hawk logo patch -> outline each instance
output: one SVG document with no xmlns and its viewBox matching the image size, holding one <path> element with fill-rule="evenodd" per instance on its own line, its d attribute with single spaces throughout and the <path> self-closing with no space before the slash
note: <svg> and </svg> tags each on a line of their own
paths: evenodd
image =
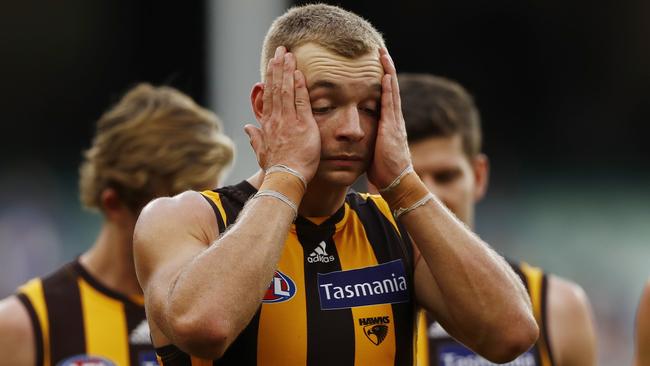
<svg viewBox="0 0 650 366">
<path fill-rule="evenodd" d="M 387 335 L 389 330 L 390 318 L 389 316 L 379 316 L 377 317 L 362 318 L 358 319 L 359 325 L 363 327 L 364 334 L 373 344 L 377 346 L 383 342 Z"/>
<path fill-rule="evenodd" d="M 386 337 L 388 332 L 388 326 L 384 325 L 373 325 L 364 327 L 364 333 L 371 342 L 377 346 L 377 345 L 381 344 Z"/>
</svg>

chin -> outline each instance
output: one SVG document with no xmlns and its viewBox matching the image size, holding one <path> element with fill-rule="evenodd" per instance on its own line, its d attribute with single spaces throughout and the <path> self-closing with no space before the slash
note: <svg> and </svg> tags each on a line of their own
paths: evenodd
<svg viewBox="0 0 650 366">
<path fill-rule="evenodd" d="M 347 170 L 336 170 L 334 171 L 318 172 L 314 180 L 318 180 L 322 184 L 329 186 L 347 187 L 352 186 L 362 173 L 362 172 L 353 171 Z"/>
</svg>

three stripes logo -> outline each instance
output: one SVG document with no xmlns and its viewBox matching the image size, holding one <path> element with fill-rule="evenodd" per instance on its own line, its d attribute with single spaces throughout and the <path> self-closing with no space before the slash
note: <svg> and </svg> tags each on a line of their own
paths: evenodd
<svg viewBox="0 0 650 366">
<path fill-rule="evenodd" d="M 324 263 L 329 263 L 334 261 L 335 257 L 332 255 L 328 255 L 326 248 L 327 244 L 323 241 L 321 241 L 316 248 L 311 252 L 307 258 L 308 263 L 315 263 L 319 262 Z"/>
<path fill-rule="evenodd" d="M 373 344 L 377 346 L 382 343 L 385 339 L 388 333 L 389 328 L 387 324 L 389 324 L 390 320 L 389 316 L 381 316 L 379 317 L 363 318 L 359 319 L 359 325 L 363 326 L 363 330 L 365 335 Z"/>
</svg>

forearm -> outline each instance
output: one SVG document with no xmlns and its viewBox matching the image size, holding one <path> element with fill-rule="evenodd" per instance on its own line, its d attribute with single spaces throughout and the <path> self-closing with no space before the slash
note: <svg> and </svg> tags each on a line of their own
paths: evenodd
<svg viewBox="0 0 650 366">
<path fill-rule="evenodd" d="M 431 200 L 418 209 L 403 215 L 401 221 L 417 246 L 440 290 L 447 308 L 454 320 L 474 329 L 479 325 L 487 326 L 486 333 L 492 325 L 499 326 L 508 321 L 512 321 L 515 314 L 530 313 L 530 302 L 525 289 L 520 280 L 503 259 L 458 220 L 437 200 Z"/>
<path fill-rule="evenodd" d="M 504 260 L 461 222 L 440 202 L 432 196 L 427 200 L 428 191 L 415 173 L 409 173 L 393 191 L 382 193 L 393 210 L 402 211 L 399 220 L 405 227 L 421 254 L 424 261 L 418 264 L 416 270 L 416 285 L 418 301 L 458 338 L 476 350 L 486 350 L 484 357 L 504 361 L 518 350 L 524 351 L 535 341 L 537 333 L 536 323 L 532 315 L 529 298 L 521 281 Z"/>
</svg>

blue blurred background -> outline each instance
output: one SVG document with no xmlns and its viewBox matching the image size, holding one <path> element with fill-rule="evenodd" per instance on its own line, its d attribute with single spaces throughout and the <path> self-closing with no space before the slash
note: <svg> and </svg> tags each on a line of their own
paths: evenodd
<svg viewBox="0 0 650 366">
<path fill-rule="evenodd" d="M 491 159 L 491 186 L 477 213 L 477 232 L 505 256 L 524 260 L 582 284 L 592 301 L 599 333 L 600 362 L 604 365 L 622 365 L 631 363 L 634 314 L 643 283 L 650 275 L 650 144 L 646 143 L 650 128 L 650 2 L 641 0 L 590 2 L 585 0 L 563 1 L 505 1 L 480 2 L 456 0 L 381 2 L 358 1 L 330 1 L 358 13 L 380 28 L 400 71 L 435 73 L 460 81 L 474 96 L 484 119 L 485 151 Z M 89 147 L 96 118 L 139 80 L 175 86 L 221 115 L 227 133 L 238 143 L 237 162 L 224 183 L 236 182 L 254 171 L 256 164 L 241 126 L 253 120 L 248 100 L 251 85 L 259 79 L 259 50 L 265 32 L 273 19 L 293 3 L 279 0 L 199 1 L 194 2 L 98 1 L 35 2 L 29 1 L 0 3 L 0 113 L 0 296 L 4 297 L 25 280 L 45 273 L 82 252 L 92 243 L 102 218 L 81 209 L 77 195 L 77 171 L 83 149 Z"/>
</svg>

